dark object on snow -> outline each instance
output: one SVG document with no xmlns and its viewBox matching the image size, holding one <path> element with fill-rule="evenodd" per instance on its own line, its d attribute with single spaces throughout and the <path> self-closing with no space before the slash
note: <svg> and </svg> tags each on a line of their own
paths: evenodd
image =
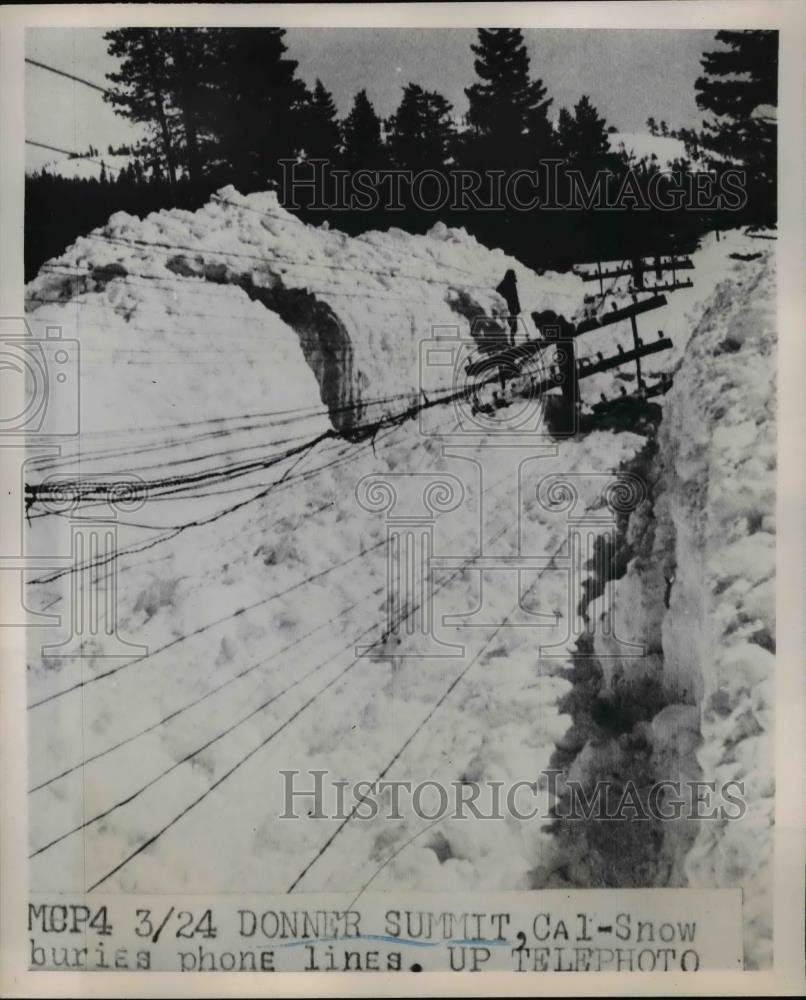
<svg viewBox="0 0 806 1000">
<path fill-rule="evenodd" d="M 576 354 L 574 342 L 575 328 L 564 316 L 551 310 L 546 310 L 541 312 L 532 312 L 532 318 L 545 346 L 554 347 L 553 363 L 556 367 L 562 399 L 559 417 L 561 426 L 568 432 L 576 428 L 575 414 L 579 399 Z"/>
<path fill-rule="evenodd" d="M 517 289 L 517 279 L 514 270 L 509 269 L 502 280 L 495 289 L 506 301 L 509 312 L 508 320 L 513 345 L 517 327 L 517 318 L 520 313 L 520 304 Z"/>
<path fill-rule="evenodd" d="M 729 254 L 729 258 L 744 261 L 751 261 L 760 258 L 763 254 L 760 252 L 747 254 L 737 253 L 736 252 Z"/>
</svg>

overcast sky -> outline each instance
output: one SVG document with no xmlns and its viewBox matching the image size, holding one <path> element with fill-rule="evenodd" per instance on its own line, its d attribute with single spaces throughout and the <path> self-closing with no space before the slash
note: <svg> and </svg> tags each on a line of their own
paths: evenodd
<svg viewBox="0 0 806 1000">
<path fill-rule="evenodd" d="M 703 52 L 714 47 L 714 31 L 693 30 L 601 30 L 538 29 L 524 30 L 533 76 L 542 78 L 555 102 L 550 109 L 552 117 L 587 93 L 608 122 L 624 132 L 644 131 L 648 116 L 666 120 L 670 128 L 700 126 L 702 116 L 694 102 L 694 82 L 701 70 L 699 62 Z M 399 103 L 403 85 L 413 81 L 443 93 L 460 113 L 467 109 L 463 90 L 475 80 L 470 44 L 477 38 L 474 29 L 332 29 L 289 28 L 286 37 L 289 57 L 299 61 L 299 75 L 311 86 L 318 76 L 333 94 L 340 113 L 345 115 L 357 90 L 365 87 L 379 114 L 389 116 Z M 70 150 L 84 151 L 90 143 L 102 150 L 137 138 L 130 125 L 103 102 L 101 93 L 27 64 L 26 69 L 26 114 L 27 138 Z M 27 32 L 27 56 L 103 85 L 107 73 L 118 68 L 116 60 L 107 55 L 102 29 L 32 29 Z M 27 147 L 29 169 L 38 167 L 55 155 Z"/>
</svg>

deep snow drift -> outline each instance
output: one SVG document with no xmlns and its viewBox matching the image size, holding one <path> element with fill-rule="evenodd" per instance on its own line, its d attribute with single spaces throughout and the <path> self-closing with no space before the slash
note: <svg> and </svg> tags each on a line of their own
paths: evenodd
<svg viewBox="0 0 806 1000">
<path fill-rule="evenodd" d="M 139 510 L 117 515 L 118 632 L 148 652 L 123 661 L 42 656 L 36 632 L 29 656 L 32 887 L 127 890 L 284 890 L 304 871 L 300 889 L 356 889 L 383 865 L 373 888 L 524 888 L 550 882 L 565 864 L 578 885 L 592 876 L 575 868 L 575 847 L 536 823 L 448 821 L 428 832 L 424 820 L 351 822 L 338 832 L 333 850 L 322 850 L 339 824 L 326 820 L 281 821 L 283 768 L 323 769 L 352 782 L 385 774 L 410 780 L 531 780 L 564 745 L 570 770 L 614 752 L 607 741 L 588 739 L 571 706 L 577 680 L 557 662 L 541 663 L 536 645 L 564 639 L 563 623 L 545 629 L 445 629 L 467 647 L 462 660 L 356 658 L 356 643 L 381 641 L 386 613 L 386 525 L 355 502 L 356 483 L 366 474 L 450 473 L 466 483 L 465 501 L 434 524 L 439 553 L 470 558 L 485 538 L 494 552 L 556 553 L 566 541 L 566 519 L 538 504 L 533 484 L 548 474 L 589 476 L 629 467 L 644 470 L 652 490 L 626 530 L 633 561 L 615 585 L 618 631 L 648 637 L 660 700 L 640 716 L 645 756 L 667 754 L 662 765 L 715 778 L 739 765 L 759 779 L 746 793 L 754 804 L 744 821 L 666 838 L 667 868 L 648 867 L 646 884 L 743 884 L 754 897 L 747 908 L 754 934 L 765 935 L 762 869 L 728 862 L 768 830 L 767 765 L 758 766 L 768 745 L 768 700 L 771 571 L 772 335 L 741 325 L 750 283 L 759 280 L 755 301 L 770 298 L 763 260 L 739 264 L 728 255 L 760 246 L 737 232 L 707 238 L 695 256 L 694 287 L 669 294 L 669 304 L 648 320 L 674 340 L 674 351 L 651 358 L 650 376 L 683 361 L 661 425 L 657 468 L 641 433 L 601 431 L 557 443 L 556 454 L 535 457 L 517 481 L 491 430 L 459 458 L 445 455 L 438 435 L 454 430 L 458 415 L 450 405 L 428 411 L 428 427 L 413 421 L 384 427 L 374 439 L 318 438 L 400 413 L 427 392 L 451 388 L 451 367 L 421 373 L 420 345 L 438 326 L 468 338 L 474 316 L 503 316 L 506 304 L 493 290 L 510 266 L 516 271 L 523 313 L 550 308 L 573 319 L 626 298 L 628 280 L 613 281 L 600 298 L 575 275 L 536 274 L 458 231 L 438 226 L 425 237 L 393 231 L 353 237 L 300 223 L 267 194 L 242 197 L 230 187 L 197 213 L 169 210 L 139 221 L 121 213 L 48 264 L 28 287 L 28 318 L 80 339 L 82 354 L 82 434 L 58 455 L 29 462 L 32 485 L 51 475 L 139 476 L 149 487 Z M 462 569 L 440 580 L 438 614 L 467 614 L 478 602 L 482 575 Z M 68 616 L 71 574 L 57 569 L 28 582 L 28 606 Z M 70 551 L 67 521 L 33 506 L 28 549 Z M 541 613 L 568 609 L 563 575 L 523 574 Z M 628 324 L 581 337 L 580 353 L 611 352 L 630 336 Z M 498 622 L 517 610 L 496 576 L 483 579 Z M 615 393 L 622 379 L 612 373 L 583 383 L 584 398 Z M 625 685 L 613 673 L 590 682 L 612 692 Z M 603 498 L 593 486 L 580 499 L 594 510 Z M 704 628 L 685 631 L 694 608 Z M 86 638 L 85 653 L 102 652 L 96 637 Z M 732 470 L 747 457 L 738 491 Z M 706 624 L 732 637 L 723 643 Z"/>
<path fill-rule="evenodd" d="M 494 290 L 508 268 L 516 270 L 522 300 L 571 315 L 582 307 L 582 281 L 571 275 L 540 278 L 500 251 L 489 251 L 463 232 L 436 225 L 429 236 L 413 236 L 399 229 L 352 238 L 334 230 L 306 226 L 280 206 L 274 193 L 243 196 L 227 187 L 196 213 L 177 210 L 154 213 L 142 221 L 120 212 L 106 226 L 77 241 L 63 256 L 46 265 L 29 288 L 30 303 L 71 301 L 64 319 L 74 314 L 75 303 L 92 302 L 101 343 L 132 349 L 133 331 L 141 324 L 146 338 L 159 323 L 139 316 L 158 302 L 171 303 L 171 314 L 193 315 L 198 329 L 208 328 L 221 339 L 221 351 L 237 350 L 255 327 L 255 300 L 293 324 L 334 421 L 361 422 L 401 410 L 401 401 L 420 398 L 419 345 L 436 326 L 444 333 L 459 326 L 467 336 L 470 317 L 504 315 L 506 304 Z M 262 409 L 281 409 L 272 402 L 275 394 L 286 397 L 287 366 L 282 355 L 275 359 L 271 338 L 272 366 L 260 365 Z M 429 372 L 433 389 L 451 387 L 452 370 Z M 81 331 L 85 351 L 97 350 L 92 331 Z M 311 405 L 310 395 L 300 386 L 299 405 Z M 232 285 L 226 299 L 215 285 Z M 153 346 L 137 337 L 141 353 Z M 198 396 L 190 395 L 186 404 L 194 410 Z M 162 389 L 151 394 L 154 400 L 166 395 Z M 86 430 L 98 430 L 91 418 Z M 240 392 L 239 402 L 252 396 Z"/>
<path fill-rule="evenodd" d="M 601 703 L 614 709 L 608 727 L 592 723 L 585 694 L 563 705 L 575 715 L 575 730 L 563 739 L 577 751 L 568 774 L 588 785 L 604 775 L 631 778 L 646 787 L 656 780 L 741 782 L 748 811 L 740 820 L 677 821 L 661 825 L 635 855 L 625 850 L 625 836 L 592 829 L 563 830 L 567 852 L 558 852 L 574 884 L 599 884 L 621 868 L 621 878 L 666 885 L 741 886 L 744 891 L 746 961 L 749 967 L 765 967 L 771 962 L 774 771 L 776 360 L 774 261 L 767 251 L 758 261 L 733 263 L 733 274 L 717 286 L 692 334 L 665 403 L 655 453 L 645 467 L 651 498 L 631 515 L 623 537 L 629 560 L 622 576 L 606 584 L 620 640 L 645 644 L 647 656 L 626 658 L 604 627 L 603 596 L 592 602 L 587 610 L 597 629 L 593 643 L 604 674 L 594 682 Z M 716 794 L 713 807 L 725 802 Z"/>
<path fill-rule="evenodd" d="M 748 811 L 741 823 L 702 823 L 684 863 L 686 877 L 694 884 L 706 886 L 742 885 L 744 889 L 747 960 L 752 966 L 766 966 L 772 958 L 772 857 L 774 809 L 774 721 L 776 513 L 776 307 L 772 255 L 765 255 L 764 265 L 739 264 L 735 283 L 720 286 L 694 334 L 670 397 L 659 441 L 664 464 L 660 488 L 664 507 L 657 515 L 674 539 L 674 582 L 663 626 L 664 683 L 698 705 L 702 742 L 695 755 L 703 777 L 744 782 Z"/>
</svg>

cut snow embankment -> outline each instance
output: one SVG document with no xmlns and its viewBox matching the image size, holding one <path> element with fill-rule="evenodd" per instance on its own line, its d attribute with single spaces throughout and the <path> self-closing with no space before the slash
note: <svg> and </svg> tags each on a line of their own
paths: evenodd
<svg viewBox="0 0 806 1000">
<path fill-rule="evenodd" d="M 665 401 L 655 454 L 646 455 L 643 467 L 650 499 L 631 515 L 623 540 L 629 563 L 620 579 L 600 582 L 608 591 L 588 606 L 601 673 L 576 666 L 574 694 L 563 705 L 575 719 L 555 761 L 590 790 L 595 779 L 633 780 L 646 790 L 657 781 L 741 782 L 747 812 L 742 817 L 617 824 L 615 829 L 585 823 L 567 824 L 559 830 L 561 848 L 555 868 L 543 878 L 550 883 L 686 885 L 743 888 L 747 965 L 768 966 L 772 954 L 773 730 L 775 643 L 775 471 L 776 463 L 774 258 L 770 251 L 754 262 L 728 262 L 731 273 L 713 292 L 676 370 L 674 386 Z M 619 642 L 641 643 L 648 655 L 631 658 Z M 706 812 L 726 804 L 718 791 Z M 603 626 L 608 606 L 613 609 L 610 634 Z"/>
<path fill-rule="evenodd" d="M 32 322 L 62 326 L 64 337 L 76 336 L 81 343 L 82 433 L 89 436 L 137 428 L 139 444 L 151 428 L 157 433 L 198 419 L 198 400 L 204 397 L 206 414 L 237 454 L 241 424 L 248 418 L 263 420 L 264 441 L 285 443 L 290 421 L 279 421 L 276 414 L 294 410 L 293 430 L 299 438 L 322 430 L 327 421 L 343 433 L 401 412 L 421 399 L 421 388 L 437 394 L 455 387 L 452 367 L 423 367 L 420 343 L 435 335 L 456 335 L 470 341 L 473 318 L 505 316 L 507 304 L 494 290 L 508 268 L 516 271 L 524 325 L 518 337 L 533 333 L 530 311 L 551 309 L 573 320 L 628 298 L 629 277 L 610 281 L 604 297 L 586 295 L 593 289 L 571 274 L 536 274 L 499 250 L 490 250 L 462 231 L 438 224 L 424 237 L 393 229 L 352 238 L 335 230 L 303 224 L 279 205 L 273 192 L 242 196 L 230 186 L 198 211 L 167 210 L 139 219 L 121 212 L 46 265 L 26 289 L 26 310 Z M 708 283 L 672 293 L 668 308 L 650 316 L 675 343 L 675 353 L 653 356 L 644 368 L 650 377 L 665 371 L 685 347 L 699 303 L 723 273 L 730 249 L 746 248 L 747 238 L 731 232 L 719 244 L 711 235 L 694 256 L 695 268 L 708 272 Z M 617 342 L 630 346 L 629 326 L 609 326 L 577 341 L 578 357 L 614 353 Z M 594 376 L 585 382 L 583 397 L 594 401 L 635 377 L 628 370 Z M 313 393 L 310 371 L 315 374 L 318 391 Z"/>
<path fill-rule="evenodd" d="M 698 706 L 702 744 L 695 755 L 704 779 L 743 782 L 747 813 L 741 820 L 723 822 L 703 821 L 683 866 L 692 885 L 743 887 L 748 965 L 758 967 L 770 964 L 772 944 L 772 861 L 774 806 L 774 728 L 776 513 L 776 307 L 773 254 L 768 253 L 762 262 L 739 267 L 735 283 L 720 286 L 692 341 L 669 402 L 659 443 L 664 462 L 662 519 L 674 535 L 674 581 L 663 626 L 664 674 L 666 689 L 683 693 Z M 669 727 L 660 737 L 670 740 Z"/>
<path fill-rule="evenodd" d="M 506 303 L 494 290 L 510 267 L 517 273 L 521 300 L 573 316 L 582 308 L 582 282 L 572 275 L 539 277 L 501 251 L 487 249 L 463 232 L 437 224 L 426 237 L 395 230 L 352 238 L 335 230 L 305 225 L 279 205 L 273 192 L 244 197 L 227 187 L 197 213 L 175 210 L 152 213 L 143 221 L 121 212 L 45 266 L 28 288 L 28 308 L 38 320 L 37 305 L 48 303 L 48 321 L 62 321 L 69 331 L 81 317 L 81 343 L 89 359 L 114 344 L 116 363 L 157 365 L 170 349 L 198 331 L 201 349 L 196 362 L 203 367 L 206 351 L 239 352 L 252 359 L 261 381 L 231 394 L 215 393 L 250 411 L 282 409 L 289 392 L 296 393 L 298 406 L 311 406 L 307 384 L 296 385 L 282 352 L 285 333 L 276 316 L 295 330 L 333 424 L 342 431 L 402 410 L 420 398 L 420 344 L 438 327 L 443 336 L 453 328 L 467 338 L 473 317 L 505 315 Z M 141 411 L 131 414 L 132 422 L 154 422 L 170 405 L 174 420 L 182 420 L 183 409 L 198 407 L 198 393 L 168 402 L 165 388 L 149 391 L 146 378 L 139 379 L 145 390 Z M 450 368 L 427 373 L 429 389 L 450 388 L 454 372 Z M 88 431 L 106 429 L 104 400 L 85 422 Z M 216 388 L 218 371 L 211 365 L 202 392 L 208 400 Z M 266 316 L 264 358 L 255 353 L 255 338 L 260 336 L 260 315 Z M 93 393 L 99 372 L 92 368 L 83 381 Z"/>
</svg>

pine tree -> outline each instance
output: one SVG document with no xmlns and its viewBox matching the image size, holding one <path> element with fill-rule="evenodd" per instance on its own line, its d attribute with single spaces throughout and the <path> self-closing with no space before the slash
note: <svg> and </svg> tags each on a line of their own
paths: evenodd
<svg viewBox="0 0 806 1000">
<path fill-rule="evenodd" d="M 215 86 L 214 80 L 217 70 L 216 29 L 184 28 L 171 28 L 169 32 L 171 63 L 171 99 L 177 110 L 177 125 L 181 138 L 185 163 L 191 183 L 199 184 L 203 179 L 205 158 L 203 148 L 204 119 L 211 88 Z"/>
<path fill-rule="evenodd" d="M 448 165 L 452 155 L 455 130 L 451 117 L 452 105 L 438 92 L 425 90 L 417 84 L 410 83 L 405 87 L 401 103 L 389 122 L 388 131 L 389 150 L 395 164 L 400 168 L 415 171 L 427 169 L 439 170 Z"/>
<path fill-rule="evenodd" d="M 700 141 L 698 133 L 693 129 L 681 127 L 678 131 L 678 137 L 683 142 L 687 154 L 690 159 L 696 162 L 700 157 Z"/>
<path fill-rule="evenodd" d="M 337 110 L 332 95 L 317 77 L 313 92 L 309 97 L 308 106 L 309 122 L 304 141 L 305 154 L 308 159 L 326 159 L 332 163 L 338 160 L 341 150 L 341 130 L 337 115 Z"/>
<path fill-rule="evenodd" d="M 657 125 L 656 120 L 651 115 L 647 120 L 646 124 L 648 129 L 651 136 L 657 135 Z"/>
<path fill-rule="evenodd" d="M 216 152 L 234 183 L 243 191 L 265 188 L 268 180 L 279 178 L 281 171 L 278 160 L 296 157 L 304 146 L 307 92 L 303 82 L 296 77 L 297 62 L 283 57 L 287 50 L 284 41 L 285 30 L 278 28 L 217 29 L 216 56 L 219 66 L 208 104 L 208 112 L 216 132 Z"/>
<path fill-rule="evenodd" d="M 114 105 L 120 114 L 134 122 L 150 124 L 153 128 L 150 138 L 147 142 L 149 156 L 156 164 L 165 165 L 171 184 L 175 184 L 177 176 L 177 138 L 170 107 L 171 73 L 169 29 L 137 28 L 122 28 L 107 32 L 104 36 L 110 54 L 122 60 L 119 72 L 106 74 L 113 86 L 104 95 L 104 100 Z"/>
<path fill-rule="evenodd" d="M 544 99 L 547 92 L 541 80 L 530 80 L 530 60 L 520 29 L 499 28 L 495 29 L 478 29 L 479 43 L 470 47 L 476 56 L 475 71 L 482 81 L 465 90 L 469 103 L 468 120 L 471 130 L 467 136 L 466 157 L 478 166 L 511 169 L 532 167 L 551 150 L 552 130 L 547 113 L 551 100 Z"/>
<path fill-rule="evenodd" d="M 353 106 L 343 123 L 344 153 L 345 166 L 351 170 L 383 168 L 388 163 L 381 132 L 381 123 L 364 89 L 355 95 Z"/>
<path fill-rule="evenodd" d="M 745 30 L 716 32 L 716 40 L 728 48 L 705 53 L 701 61 L 706 74 L 695 81 L 697 106 L 718 116 L 713 120 L 705 120 L 700 138 L 701 146 L 746 167 L 756 194 L 768 216 L 774 217 L 777 162 L 777 130 L 774 110 L 777 103 L 778 31 Z"/>
<path fill-rule="evenodd" d="M 452 104 L 437 91 L 424 91 L 422 101 L 422 114 L 424 126 L 424 152 L 423 161 L 436 169 L 447 166 L 452 160 L 455 146 L 456 132 L 452 116 Z"/>
<path fill-rule="evenodd" d="M 698 106 L 716 114 L 736 118 L 749 116 L 760 105 L 777 105 L 778 32 L 774 31 L 747 30 L 743 31 L 718 31 L 715 39 L 730 48 L 706 53 L 700 62 L 707 74 L 695 82 Z M 726 80 L 719 77 L 733 77 Z"/>
<path fill-rule="evenodd" d="M 597 110 L 591 103 L 588 96 L 584 95 L 575 106 L 573 115 L 565 108 L 561 109 L 558 122 L 557 138 L 561 154 L 568 162 L 585 166 L 592 166 L 602 162 L 609 153 L 610 147 L 605 119 L 598 116 Z"/>
<path fill-rule="evenodd" d="M 106 98 L 127 118 L 147 124 L 149 137 L 141 150 L 156 176 L 162 176 L 164 167 L 173 185 L 182 167 L 192 182 L 198 184 L 212 167 L 244 191 L 266 186 L 268 180 L 279 175 L 278 159 L 296 155 L 302 147 L 306 88 L 295 76 L 297 62 L 284 58 L 283 28 L 228 29 L 209 28 L 116 29 L 105 35 L 111 55 L 123 59 L 120 72 L 108 75 L 114 86 Z"/>
</svg>

